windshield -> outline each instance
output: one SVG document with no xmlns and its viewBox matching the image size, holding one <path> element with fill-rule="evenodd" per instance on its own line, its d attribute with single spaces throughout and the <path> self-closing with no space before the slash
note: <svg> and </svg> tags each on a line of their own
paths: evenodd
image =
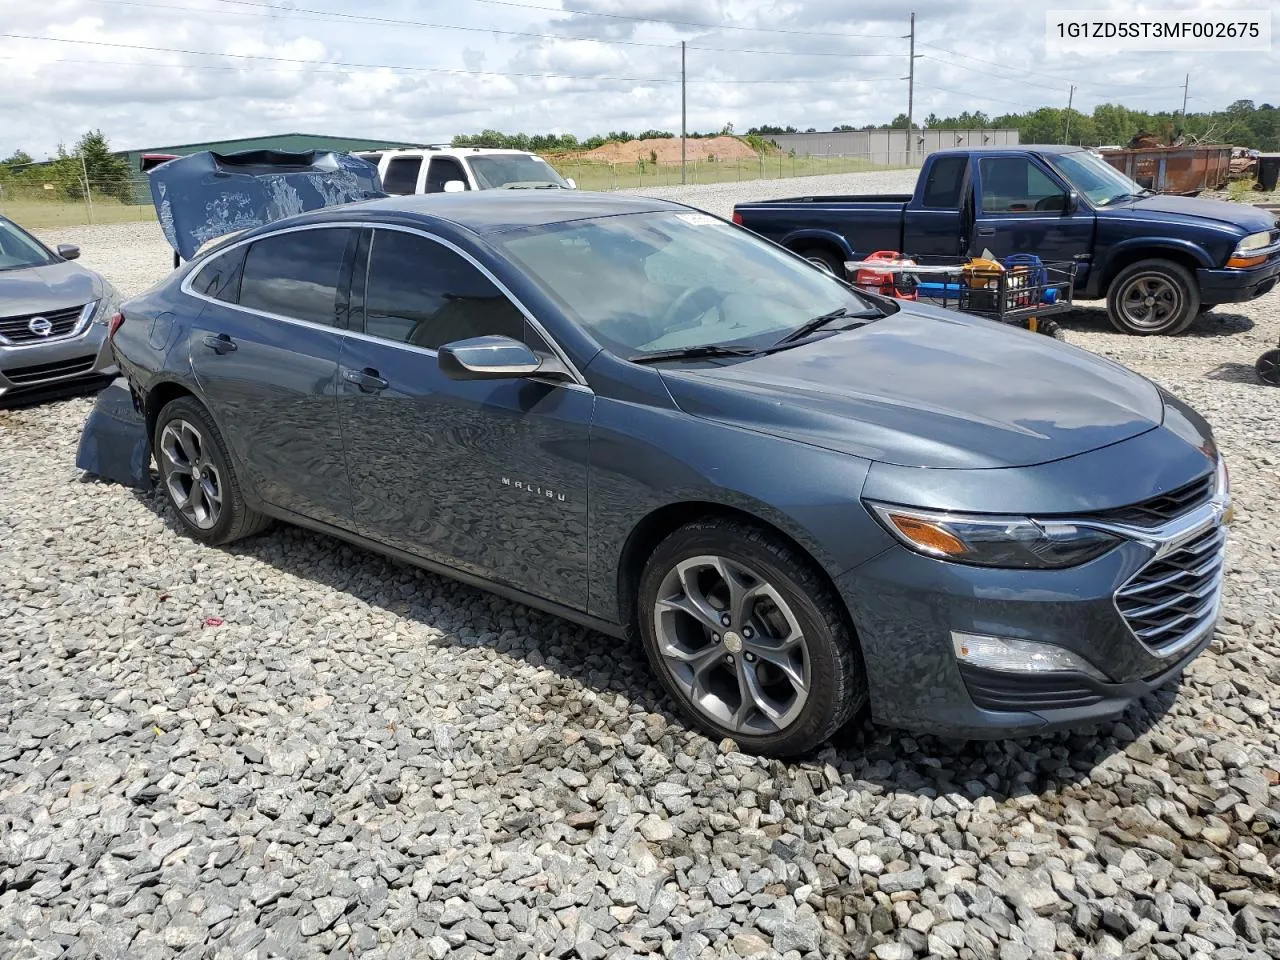
<svg viewBox="0 0 1280 960">
<path fill-rule="evenodd" d="M 531 187 L 544 187 L 549 184 L 569 189 L 568 185 L 545 160 L 537 156 L 512 154 L 508 155 L 488 155 L 467 157 L 480 189 Z"/>
<path fill-rule="evenodd" d="M 1048 156 L 1045 158 L 1075 189 L 1095 206 L 1104 206 L 1125 198 L 1142 194 L 1144 189 L 1101 158 L 1088 150 Z"/>
<path fill-rule="evenodd" d="M 0 218 L 0 270 L 5 270 L 47 265 L 56 262 L 44 247 L 10 221 Z"/>
<path fill-rule="evenodd" d="M 623 215 L 522 229 L 500 237 L 497 244 L 610 351 L 629 357 L 668 351 L 711 346 L 767 347 L 819 315 L 841 310 L 866 311 L 872 304 L 829 275 L 748 232 L 703 213 L 689 211 Z"/>
</svg>

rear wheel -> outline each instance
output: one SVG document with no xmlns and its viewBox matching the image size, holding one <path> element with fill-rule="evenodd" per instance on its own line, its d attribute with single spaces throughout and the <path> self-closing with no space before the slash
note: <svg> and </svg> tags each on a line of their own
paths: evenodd
<svg viewBox="0 0 1280 960">
<path fill-rule="evenodd" d="M 224 544 L 257 533 L 269 525 L 270 520 L 247 506 L 221 435 L 204 407 L 192 397 L 181 397 L 170 402 L 160 412 L 155 426 L 154 449 L 162 486 L 184 529 L 194 538 L 212 545 Z"/>
<path fill-rule="evenodd" d="M 709 520 L 691 524 L 670 535 L 656 549 L 641 578 L 638 601 L 640 635 L 652 665 L 678 706 L 693 722 L 717 738 L 731 737 L 747 750 L 772 756 L 789 756 L 809 751 L 831 736 L 868 698 L 861 658 L 841 604 L 807 558 L 770 532 L 733 520 Z"/>
<path fill-rule="evenodd" d="M 1280 349 L 1273 349 L 1262 354 L 1256 362 L 1255 367 L 1258 376 L 1263 383 L 1274 386 L 1280 386 Z"/>
<path fill-rule="evenodd" d="M 843 278 L 845 274 L 842 260 L 829 250 L 822 248 L 810 248 L 799 252 L 799 255 L 821 269 L 835 277 Z"/>
<path fill-rule="evenodd" d="M 1110 285 L 1107 297 L 1108 318 L 1120 332 L 1142 335 L 1182 333 L 1195 318 L 1200 306 L 1198 289 L 1194 279 L 1187 269 L 1172 261 L 1152 259 L 1137 262 L 1121 270 Z"/>
</svg>

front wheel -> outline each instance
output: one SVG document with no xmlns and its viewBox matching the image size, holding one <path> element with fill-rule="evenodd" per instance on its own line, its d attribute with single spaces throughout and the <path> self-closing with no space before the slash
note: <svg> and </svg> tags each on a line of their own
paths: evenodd
<svg viewBox="0 0 1280 960">
<path fill-rule="evenodd" d="M 638 601 L 639 632 L 652 666 L 683 713 L 712 736 L 735 739 L 745 750 L 772 756 L 790 756 L 810 751 L 836 732 L 868 698 L 862 661 L 841 603 L 810 562 L 773 533 L 735 520 L 706 520 L 679 529 L 660 544 L 648 562 L 640 582 Z"/>
<path fill-rule="evenodd" d="M 1273 386 L 1280 386 L 1280 349 L 1272 349 L 1262 354 L 1256 362 L 1255 367 L 1258 377 L 1263 383 Z"/>
<path fill-rule="evenodd" d="M 1177 334 L 1183 332 L 1194 320 L 1200 308 L 1199 292 L 1193 277 L 1187 269 L 1172 261 L 1152 259 L 1137 262 L 1122 269 L 1109 286 L 1107 298 L 1108 318 L 1119 331 L 1138 335 Z"/>
</svg>

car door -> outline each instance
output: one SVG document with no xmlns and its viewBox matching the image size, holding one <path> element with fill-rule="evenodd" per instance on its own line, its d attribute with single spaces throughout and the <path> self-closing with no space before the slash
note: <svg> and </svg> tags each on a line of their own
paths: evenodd
<svg viewBox="0 0 1280 960">
<path fill-rule="evenodd" d="M 436 359 L 439 345 L 476 336 L 502 334 L 524 340 L 541 353 L 553 350 L 503 288 L 471 258 L 447 242 L 417 232 L 380 227 L 368 233 L 367 271 L 357 269 L 353 286 L 353 331 L 342 339 L 339 409 L 353 489 L 354 514 L 362 534 L 406 551 L 580 609 L 586 608 L 587 450 L 594 395 L 582 384 L 532 378 L 456 382 L 441 372 Z"/>
<path fill-rule="evenodd" d="M 465 173 L 457 160 L 449 157 L 438 156 L 430 158 L 425 185 L 425 193 L 433 193 L 444 192 L 444 184 L 453 180 L 461 182 L 466 189 L 470 189 Z"/>
<path fill-rule="evenodd" d="M 1035 253 L 1044 260 L 1070 261 L 1089 257 L 1092 250 L 1095 220 L 1093 213 L 1085 207 L 1069 211 L 1069 187 L 1032 156 L 1015 154 L 985 156 L 978 158 L 974 224 L 969 250 L 970 256 L 980 256 L 988 250 L 998 259 L 1016 253 Z"/>
<path fill-rule="evenodd" d="M 189 291 L 208 301 L 192 331 L 189 356 L 198 384 L 251 489 L 267 503 L 303 516 L 344 527 L 351 526 L 350 490 L 337 415 L 338 360 L 346 317 L 350 264 L 359 231 L 346 227 L 329 226 L 289 230 L 242 245 L 212 261 L 195 275 Z"/>
</svg>

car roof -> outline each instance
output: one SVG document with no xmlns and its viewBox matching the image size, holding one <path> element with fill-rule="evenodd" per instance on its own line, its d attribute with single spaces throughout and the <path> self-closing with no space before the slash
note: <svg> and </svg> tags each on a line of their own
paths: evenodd
<svg viewBox="0 0 1280 960">
<path fill-rule="evenodd" d="M 323 209 L 287 219 L 288 225 L 342 220 L 363 221 L 381 220 L 402 223 L 447 222 L 480 235 L 494 234 L 525 227 L 541 226 L 578 220 L 638 213 L 689 210 L 686 206 L 669 201 L 624 195 L 581 191 L 531 190 L 491 190 L 397 196 Z M 261 228 L 262 233 L 281 228 L 287 221 L 276 221 Z"/>
<path fill-rule="evenodd" d="M 944 154 L 969 154 L 977 152 L 992 154 L 1028 152 L 1053 155 L 1080 152 L 1087 148 L 1071 145 L 1039 144 L 1020 144 L 1018 145 L 955 147 L 947 148 L 934 151 L 933 155 Z"/>
<path fill-rule="evenodd" d="M 531 151 L 506 148 L 462 147 L 441 146 L 437 147 L 375 149 L 358 151 L 353 151 L 357 156 L 370 155 L 423 156 L 436 155 L 447 156 L 470 155 L 517 155 L 526 156 L 535 155 Z"/>
</svg>

